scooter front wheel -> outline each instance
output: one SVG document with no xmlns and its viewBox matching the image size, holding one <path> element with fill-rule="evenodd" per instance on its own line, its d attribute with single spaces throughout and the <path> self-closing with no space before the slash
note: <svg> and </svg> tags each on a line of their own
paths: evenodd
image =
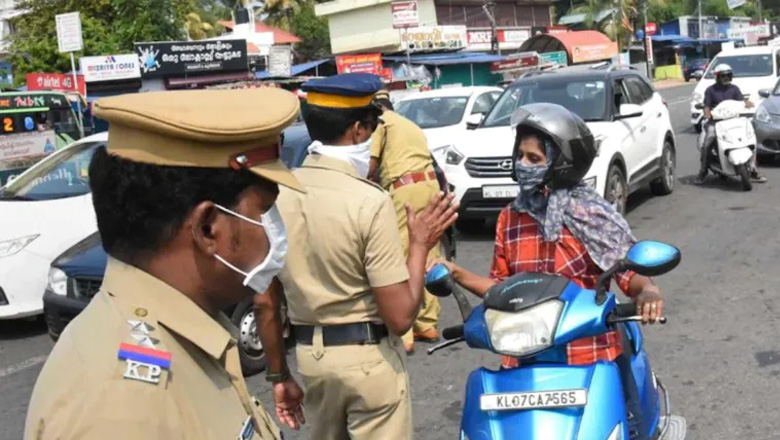
<svg viewBox="0 0 780 440">
<path fill-rule="evenodd" d="M 752 191 L 752 182 L 750 177 L 748 168 L 747 164 L 743 164 L 736 167 L 736 170 L 740 178 L 743 191 Z"/>
</svg>

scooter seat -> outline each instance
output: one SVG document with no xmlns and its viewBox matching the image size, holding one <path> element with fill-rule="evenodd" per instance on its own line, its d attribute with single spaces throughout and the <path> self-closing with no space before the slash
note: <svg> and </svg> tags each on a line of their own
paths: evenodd
<svg viewBox="0 0 780 440">
<path fill-rule="evenodd" d="M 495 285 L 489 289 L 485 296 L 484 302 L 485 308 L 509 312 L 516 312 L 533 306 L 537 304 L 560 296 L 571 281 L 563 276 L 537 273 L 529 273 L 525 272 L 514 275 Z"/>
</svg>

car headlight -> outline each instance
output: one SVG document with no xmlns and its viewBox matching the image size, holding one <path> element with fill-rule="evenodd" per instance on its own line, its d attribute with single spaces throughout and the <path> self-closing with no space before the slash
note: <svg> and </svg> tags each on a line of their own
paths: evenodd
<svg viewBox="0 0 780 440">
<path fill-rule="evenodd" d="M 465 156 L 458 151 L 454 146 L 450 145 L 444 145 L 446 146 L 439 147 L 432 150 L 432 153 L 438 161 L 442 161 L 449 165 L 459 165 L 463 160 Z"/>
<path fill-rule="evenodd" d="M 587 186 L 593 189 L 596 189 L 597 183 L 597 176 L 593 176 L 585 179 L 581 182 L 583 183 Z"/>
<path fill-rule="evenodd" d="M 766 108 L 762 106 L 757 109 L 757 110 L 754 117 L 757 121 L 764 123 L 770 123 L 771 121 L 771 117 L 769 113 L 766 109 Z"/>
<path fill-rule="evenodd" d="M 554 333 L 563 305 L 561 301 L 551 300 L 519 312 L 506 312 L 489 309 L 485 311 L 485 318 L 494 350 L 501 354 L 511 356 L 525 356 L 552 346 Z"/>
<path fill-rule="evenodd" d="M 608 437 L 607 440 L 621 440 L 623 437 L 623 431 L 622 424 L 618 423 Z"/>
<path fill-rule="evenodd" d="M 692 97 L 692 102 L 695 104 L 703 103 L 703 97 L 701 93 L 694 93 Z"/>
<path fill-rule="evenodd" d="M 6 257 L 14 255 L 19 252 L 27 246 L 33 241 L 41 235 L 36 233 L 35 235 L 31 235 L 17 238 L 0 242 L 0 258 Z"/>
<path fill-rule="evenodd" d="M 67 280 L 68 278 L 66 273 L 60 269 L 51 267 L 49 272 L 48 281 L 48 285 L 50 290 L 55 294 L 65 296 L 67 293 Z"/>
</svg>

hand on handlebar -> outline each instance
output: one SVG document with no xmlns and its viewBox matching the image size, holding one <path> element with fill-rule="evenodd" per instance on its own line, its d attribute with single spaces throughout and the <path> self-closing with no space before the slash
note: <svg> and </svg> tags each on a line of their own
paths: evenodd
<svg viewBox="0 0 780 440">
<path fill-rule="evenodd" d="M 431 260 L 426 267 L 426 271 L 430 270 L 435 265 L 440 263 L 446 266 L 447 268 L 453 276 L 458 267 L 455 263 L 449 261 L 442 257 L 438 257 Z"/>
<path fill-rule="evenodd" d="M 664 301 L 659 291 L 655 286 L 651 286 L 640 293 L 635 299 L 636 311 L 637 315 L 642 316 L 642 324 L 653 324 L 657 322 L 659 318 L 663 316 L 663 305 Z"/>
</svg>

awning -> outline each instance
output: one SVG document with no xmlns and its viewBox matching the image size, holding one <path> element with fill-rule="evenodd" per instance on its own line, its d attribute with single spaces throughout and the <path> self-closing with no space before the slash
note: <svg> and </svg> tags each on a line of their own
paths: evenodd
<svg viewBox="0 0 780 440">
<path fill-rule="evenodd" d="M 322 59 L 320 60 L 312 61 L 292 66 L 291 69 L 291 75 L 296 76 L 311 69 L 315 68 L 331 60 L 329 59 Z M 255 72 L 255 78 L 260 79 L 265 79 L 270 77 L 270 73 L 266 70 L 267 71 Z"/>
<path fill-rule="evenodd" d="M 527 52 L 534 51 L 538 53 L 565 51 L 568 55 L 571 64 L 608 60 L 617 55 L 617 45 L 601 32 L 586 30 L 555 34 L 542 34 L 534 36 L 524 42 L 520 48 L 520 52 Z"/>
<path fill-rule="evenodd" d="M 181 87 L 189 85 L 201 85 L 210 84 L 228 81 L 238 81 L 252 79 L 251 73 L 247 72 L 243 72 L 239 73 L 231 73 L 210 75 L 186 77 L 184 78 L 170 78 L 166 80 L 168 86 L 173 87 Z"/>
<path fill-rule="evenodd" d="M 411 55 L 410 60 L 412 64 L 418 64 L 439 66 L 444 65 L 471 64 L 478 64 L 491 63 L 506 60 L 506 56 L 475 52 L 455 52 L 457 53 L 437 54 L 429 54 Z M 392 56 L 383 56 L 383 60 L 402 63 L 407 62 L 407 57 L 402 55 L 394 55 Z"/>
</svg>

